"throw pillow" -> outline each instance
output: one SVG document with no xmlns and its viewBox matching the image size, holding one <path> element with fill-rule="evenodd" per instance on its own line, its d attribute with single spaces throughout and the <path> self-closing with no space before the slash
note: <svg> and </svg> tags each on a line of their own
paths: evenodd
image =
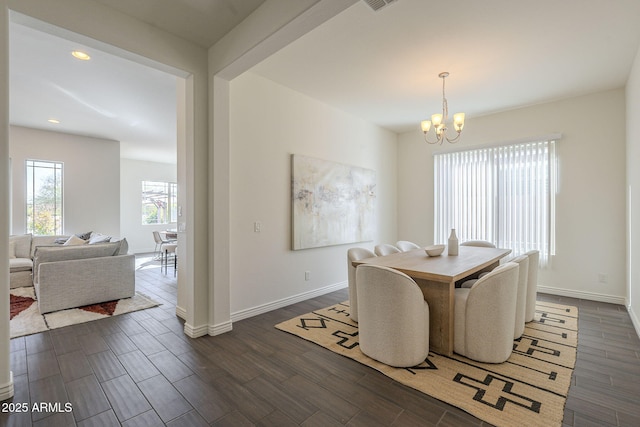
<svg viewBox="0 0 640 427">
<path fill-rule="evenodd" d="M 111 238 L 111 236 L 104 235 L 99 233 L 92 233 L 89 242 L 89 244 L 94 244 L 99 243 L 110 242 Z"/>
<path fill-rule="evenodd" d="M 15 242 L 10 242 L 9 249 L 9 258 L 12 259 L 16 258 L 15 251 Z"/>
<path fill-rule="evenodd" d="M 92 234 L 92 231 L 88 231 L 90 232 L 81 233 L 77 233 L 76 236 L 85 241 L 90 239 Z"/>
<path fill-rule="evenodd" d="M 84 240 L 75 235 L 72 235 L 63 245 L 65 246 L 82 245 L 86 244 L 87 242 Z"/>
</svg>

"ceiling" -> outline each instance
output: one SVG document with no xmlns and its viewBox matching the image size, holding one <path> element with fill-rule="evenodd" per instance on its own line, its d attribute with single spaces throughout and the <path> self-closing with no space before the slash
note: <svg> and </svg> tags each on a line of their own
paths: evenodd
<svg viewBox="0 0 640 427">
<path fill-rule="evenodd" d="M 255 73 L 349 113 L 399 133 L 417 129 L 418 122 L 441 109 L 442 83 L 437 74 L 449 70 L 446 91 L 451 112 L 467 112 L 467 126 L 472 126 L 473 117 L 624 86 L 640 43 L 640 2 L 636 0 L 538 0 L 534 2 L 515 2 L 511 0 L 450 0 L 446 2 L 427 2 L 423 0 L 398 0 L 376 12 L 361 0 L 251 69 Z M 80 134 L 121 141 L 123 157 L 175 163 L 175 77 L 112 55 L 91 49 L 92 61 L 82 62 L 70 57 L 70 51 L 82 47 L 75 43 L 13 22 L 11 26 L 11 88 L 10 115 L 12 124 Z M 154 0 L 94 0 L 204 47 L 209 47 L 257 8 L 265 0 L 174 0 L 170 2 Z M 62 123 L 53 126 L 45 120 L 57 117 Z"/>
<path fill-rule="evenodd" d="M 264 61 L 253 69 L 259 74 L 283 85 L 399 133 L 418 129 L 420 121 L 441 110 L 443 81 L 437 75 L 443 71 L 451 72 L 445 83 L 450 113 L 467 112 L 467 126 L 472 126 L 472 117 L 520 107 L 621 87 L 625 84 L 640 43 L 640 0 L 546 0 L 526 1 L 500 0 L 453 0 L 437 2 L 420 0 L 398 0 L 374 13 L 365 2 L 359 2 Z"/>
<path fill-rule="evenodd" d="M 121 157 L 167 163 L 176 163 L 176 77 L 166 73 L 88 46 L 78 42 L 32 28 L 28 19 L 14 19 L 10 24 L 10 123 L 14 125 L 120 141 Z M 174 0 L 168 1 L 146 0 L 94 0 L 204 47 L 212 45 L 258 7 L 265 0 Z M 81 49 L 90 54 L 92 60 L 80 61 L 71 56 L 71 51 Z M 60 124 L 48 123 L 48 119 L 58 119 Z"/>
<path fill-rule="evenodd" d="M 10 122 L 14 125 L 120 141 L 121 157 L 175 164 L 177 123 L 176 118 L 176 77 L 165 73 L 95 49 L 88 49 L 71 41 L 11 22 L 10 61 Z M 76 59 L 70 53 L 79 48 L 91 55 L 89 62 Z M 59 120 L 58 124 L 48 123 L 49 119 Z"/>
</svg>

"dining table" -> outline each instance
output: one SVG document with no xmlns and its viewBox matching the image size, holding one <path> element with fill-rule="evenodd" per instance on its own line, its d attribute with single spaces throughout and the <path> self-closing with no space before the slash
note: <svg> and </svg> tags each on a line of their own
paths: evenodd
<svg viewBox="0 0 640 427">
<path fill-rule="evenodd" d="M 178 234 L 177 235 L 177 230 L 173 229 L 170 229 L 162 231 L 160 233 L 165 235 L 166 240 L 177 240 Z"/>
<path fill-rule="evenodd" d="M 429 349 L 440 354 L 449 356 L 453 355 L 454 338 L 455 287 L 464 281 L 470 279 L 477 278 L 480 273 L 492 270 L 500 264 L 500 260 L 511 253 L 511 249 L 466 246 L 460 245 L 458 255 L 448 255 L 446 249 L 440 256 L 429 256 L 423 248 L 388 255 L 361 259 L 352 263 L 356 267 L 362 264 L 368 264 L 388 267 L 403 272 L 413 279 L 421 289 L 425 300 L 429 306 Z"/>
</svg>

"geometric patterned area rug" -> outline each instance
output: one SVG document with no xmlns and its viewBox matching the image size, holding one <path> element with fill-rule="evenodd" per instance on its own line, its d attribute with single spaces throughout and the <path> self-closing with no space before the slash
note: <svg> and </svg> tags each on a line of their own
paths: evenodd
<svg viewBox="0 0 640 427">
<path fill-rule="evenodd" d="M 349 319 L 349 302 L 344 302 L 299 316 L 276 325 L 277 329 L 293 334 L 375 369 L 401 383 L 461 409 L 482 420 L 497 426 L 561 426 L 563 418 L 565 403 L 576 358 L 578 314 L 577 307 L 544 302 L 537 302 L 535 321 L 527 323 L 522 337 L 514 340 L 512 356 L 503 364 L 488 364 L 476 362 L 455 354 L 449 358 L 430 351 L 426 361 L 412 368 L 395 368 L 381 363 L 363 354 L 359 349 L 357 323 Z"/>
<path fill-rule="evenodd" d="M 33 287 L 25 287 L 10 289 L 10 337 L 15 338 L 75 324 L 82 323 L 153 307 L 161 305 L 146 296 L 137 292 L 133 297 L 54 312 L 43 315 L 38 311 L 38 306 Z"/>
</svg>

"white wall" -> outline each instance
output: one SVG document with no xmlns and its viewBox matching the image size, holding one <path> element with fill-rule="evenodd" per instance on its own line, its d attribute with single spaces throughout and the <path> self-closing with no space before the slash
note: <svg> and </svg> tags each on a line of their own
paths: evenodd
<svg viewBox="0 0 640 427">
<path fill-rule="evenodd" d="M 347 273 L 346 252 L 349 247 L 360 246 L 372 248 L 375 242 L 396 242 L 396 176 L 397 136 L 393 133 L 374 126 L 251 73 L 246 73 L 231 82 L 230 206 L 231 312 L 234 320 L 303 295 L 346 286 Z M 351 245 L 343 245 L 297 251 L 291 251 L 291 183 L 290 154 L 299 154 L 376 170 L 378 186 L 377 214 L 378 226 L 375 241 Z M 254 221 L 262 222 L 262 232 L 254 233 Z M 304 271 L 310 271 L 310 281 L 304 281 Z"/>
<path fill-rule="evenodd" d="M 177 169 L 175 164 L 170 164 L 128 159 L 121 159 L 120 166 L 120 199 L 121 203 L 120 218 L 120 224 L 122 236 L 127 238 L 130 253 L 139 253 L 152 252 L 155 247 L 152 232 L 165 230 L 169 228 L 176 228 L 176 224 L 145 225 L 141 224 L 141 181 L 177 182 Z"/>
<path fill-rule="evenodd" d="M 12 161 L 12 216 L 13 234 L 22 234 L 26 231 L 25 194 L 26 183 L 25 160 L 31 159 L 63 162 L 64 202 L 64 234 L 71 234 L 92 231 L 120 237 L 120 142 L 101 139 L 33 129 L 15 126 L 10 126 L 9 148 Z"/>
<path fill-rule="evenodd" d="M 627 201 L 628 211 L 628 270 L 627 281 L 630 314 L 639 336 L 640 334 L 640 166 L 640 123 L 637 119 L 640 115 L 640 49 L 637 55 L 627 83 L 626 92 L 627 158 L 627 185 L 628 197 Z"/>
<path fill-rule="evenodd" d="M 542 270 L 539 279 L 539 290 L 570 296 L 613 302 L 623 305 L 625 296 L 626 247 L 625 206 L 625 93 L 620 89 L 479 117 L 468 117 L 461 141 L 453 146 L 428 146 L 419 131 L 401 135 L 398 150 L 400 168 L 399 179 L 399 236 L 425 244 L 433 243 L 433 164 L 432 153 L 437 150 L 451 150 L 559 133 L 563 135 L 557 146 L 560 179 L 557 200 L 557 251 L 551 262 L 551 266 Z M 599 283 L 599 274 L 607 275 L 607 283 Z"/>
</svg>

